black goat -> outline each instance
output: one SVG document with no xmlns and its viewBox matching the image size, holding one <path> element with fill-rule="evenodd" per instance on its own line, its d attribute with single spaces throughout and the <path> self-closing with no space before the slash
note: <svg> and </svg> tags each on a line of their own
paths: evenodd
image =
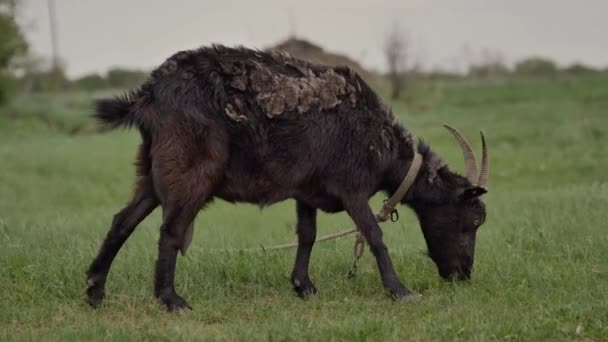
<svg viewBox="0 0 608 342">
<path fill-rule="evenodd" d="M 178 53 L 166 60 L 140 88 L 120 98 L 97 101 L 95 117 L 113 127 L 135 125 L 139 130 L 143 140 L 137 156 L 137 183 L 133 200 L 115 216 L 103 245 L 88 271 L 88 300 L 94 307 L 102 303 L 107 275 L 114 257 L 139 223 L 160 204 L 163 211 L 155 278 L 155 294 L 169 310 L 191 307 L 174 289 L 174 275 L 178 250 L 185 251 L 192 238 L 192 224 L 199 210 L 216 196 L 231 202 L 249 202 L 265 206 L 290 198 L 296 199 L 298 247 L 291 280 L 298 296 L 305 297 L 317 291 L 308 274 L 309 259 L 316 235 L 316 209 L 328 212 L 347 211 L 367 241 L 376 259 L 384 286 L 395 299 L 412 294 L 400 281 L 394 269 L 368 199 L 378 191 L 393 193 L 398 187 L 417 153 L 422 154 L 422 164 L 415 181 L 402 201 L 416 211 L 430 252 L 442 278 L 470 278 L 473 259 L 476 230 L 485 220 L 485 207 L 478 197 L 486 192 L 487 154 L 484 140 L 484 157 L 479 178 L 470 147 L 455 130 L 450 129 L 464 149 L 468 178 L 452 173 L 443 161 L 422 141 L 416 149 L 412 134 L 397 122 L 391 112 L 359 76 L 346 67 L 335 68 L 307 63 L 282 54 L 216 45 Z"/>
</svg>

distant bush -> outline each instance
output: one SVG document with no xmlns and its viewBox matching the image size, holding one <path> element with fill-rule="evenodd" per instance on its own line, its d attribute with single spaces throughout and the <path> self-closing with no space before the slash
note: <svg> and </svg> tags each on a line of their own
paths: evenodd
<svg viewBox="0 0 608 342">
<path fill-rule="evenodd" d="M 455 80 L 460 79 L 464 76 L 463 75 L 455 72 L 437 69 L 424 73 L 420 73 L 417 78 L 425 78 L 431 80 Z"/>
<path fill-rule="evenodd" d="M 47 64 L 43 59 L 38 61 L 32 61 L 24 71 L 24 73 L 20 80 L 22 88 L 25 92 L 42 92 L 71 89 L 76 90 L 93 91 L 111 88 L 130 88 L 139 86 L 147 77 L 147 73 L 143 71 L 123 68 L 113 68 L 105 75 L 97 73 L 89 73 L 74 79 L 68 79 L 62 67 L 54 71 Z"/>
<path fill-rule="evenodd" d="M 509 75 L 510 71 L 507 66 L 501 63 L 488 63 L 484 64 L 471 65 L 469 68 L 468 75 L 472 77 L 481 78 L 496 78 L 494 77 Z"/>
<path fill-rule="evenodd" d="M 541 76 L 546 75 L 551 75 L 555 74 L 558 70 L 556 64 L 551 60 L 547 58 L 541 57 L 531 57 L 523 60 L 515 64 L 515 70 L 516 74 Z"/>
<path fill-rule="evenodd" d="M 88 91 L 97 90 L 108 88 L 109 84 L 108 80 L 104 77 L 96 73 L 91 73 L 93 74 L 88 74 L 76 79 L 72 83 L 72 87 L 77 89 L 88 90 Z"/>
<path fill-rule="evenodd" d="M 574 74 L 588 74 L 597 72 L 599 71 L 589 66 L 585 65 L 581 63 L 576 63 L 574 64 L 569 66 L 564 69 L 563 71 L 567 73 Z"/>
<path fill-rule="evenodd" d="M 67 88 L 70 83 L 62 67 L 56 68 L 44 69 L 36 67 L 25 71 L 26 72 L 21 79 L 25 92 L 41 92 L 63 90 Z"/>
<path fill-rule="evenodd" d="M 147 74 L 146 72 L 139 70 L 128 69 L 122 68 L 113 68 L 108 71 L 107 76 L 107 80 L 108 84 L 112 87 L 119 88 L 127 88 L 134 87 L 138 86 L 146 80 Z"/>
</svg>

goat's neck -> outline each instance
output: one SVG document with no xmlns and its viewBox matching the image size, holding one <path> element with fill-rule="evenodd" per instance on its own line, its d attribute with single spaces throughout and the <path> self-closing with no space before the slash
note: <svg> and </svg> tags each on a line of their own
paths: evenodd
<svg viewBox="0 0 608 342">
<path fill-rule="evenodd" d="M 435 174 L 434 177 L 439 177 L 436 173 L 437 163 L 432 161 L 439 158 L 434 155 L 427 155 L 422 157 L 422 163 L 415 179 L 405 196 L 400 202 L 409 206 L 414 209 L 422 203 L 429 203 L 433 201 L 433 194 L 443 193 L 446 189 L 441 189 L 441 182 L 429 182 L 430 174 Z M 409 156 L 395 160 L 389 170 L 386 174 L 387 176 L 384 190 L 389 196 L 396 192 L 401 183 L 411 167 L 414 159 L 413 154 Z"/>
<path fill-rule="evenodd" d="M 400 186 L 413 164 L 413 155 L 406 158 L 399 158 L 394 162 L 386 173 L 386 177 L 385 182 L 383 189 L 389 196 L 395 193 Z M 405 197 L 407 198 L 409 194 L 415 186 L 417 181 L 419 177 L 417 176 L 415 181 L 414 181 Z M 424 165 L 421 165 L 420 169 L 418 173 L 423 169 Z"/>
</svg>

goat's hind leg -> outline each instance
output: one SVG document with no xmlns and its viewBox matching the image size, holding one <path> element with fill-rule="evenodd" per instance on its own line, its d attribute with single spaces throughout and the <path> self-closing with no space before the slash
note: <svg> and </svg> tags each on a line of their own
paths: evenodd
<svg viewBox="0 0 608 342">
<path fill-rule="evenodd" d="M 179 249 L 184 249 L 184 239 L 187 239 L 188 230 L 192 228 L 192 224 L 202 203 L 198 205 L 190 204 L 182 207 L 172 206 L 166 206 L 164 213 L 164 220 L 161 228 L 160 237 L 158 245 L 158 258 L 156 264 L 154 294 L 169 311 L 184 309 L 193 309 L 176 291 L 174 284 L 174 278 L 176 266 L 177 254 Z"/>
<path fill-rule="evenodd" d="M 86 291 L 88 303 L 95 307 L 100 306 L 105 296 L 105 282 L 112 263 L 119 250 L 135 229 L 139 223 L 153 211 L 157 207 L 159 203 L 154 191 L 153 185 L 149 177 L 145 177 L 140 181 L 140 185 L 132 201 L 119 212 L 115 215 L 110 229 L 96 257 L 91 264 L 87 272 L 87 283 L 88 287 Z"/>
<path fill-rule="evenodd" d="M 222 178 L 227 161 L 228 149 L 227 139 L 222 129 L 204 126 L 196 126 L 204 131 L 192 132 L 186 129 L 182 135 L 167 143 L 161 144 L 162 148 L 156 150 L 151 168 L 155 189 L 163 208 L 163 218 L 158 245 L 158 258 L 156 264 L 154 287 L 154 294 L 169 311 L 192 308 L 175 290 L 175 275 L 177 254 L 180 249 L 184 252 L 192 237 L 192 224 L 198 212 L 213 196 L 213 192 L 217 187 Z"/>
<path fill-rule="evenodd" d="M 158 245 L 158 258 L 156 264 L 154 294 L 169 311 L 192 308 L 175 290 L 174 279 L 178 249 L 184 253 L 192 238 L 192 224 L 198 212 L 208 200 L 213 186 L 212 178 L 209 167 L 206 169 L 192 170 L 183 174 L 177 182 L 172 183 L 172 187 L 163 186 L 165 180 L 161 177 L 155 180 L 163 208 L 163 218 Z"/>
</svg>

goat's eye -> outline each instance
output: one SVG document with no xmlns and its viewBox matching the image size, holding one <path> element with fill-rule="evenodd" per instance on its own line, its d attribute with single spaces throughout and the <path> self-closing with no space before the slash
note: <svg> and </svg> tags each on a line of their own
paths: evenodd
<svg viewBox="0 0 608 342">
<path fill-rule="evenodd" d="M 477 227 L 480 225 L 480 219 L 475 219 L 473 222 L 474 226 Z"/>
</svg>

